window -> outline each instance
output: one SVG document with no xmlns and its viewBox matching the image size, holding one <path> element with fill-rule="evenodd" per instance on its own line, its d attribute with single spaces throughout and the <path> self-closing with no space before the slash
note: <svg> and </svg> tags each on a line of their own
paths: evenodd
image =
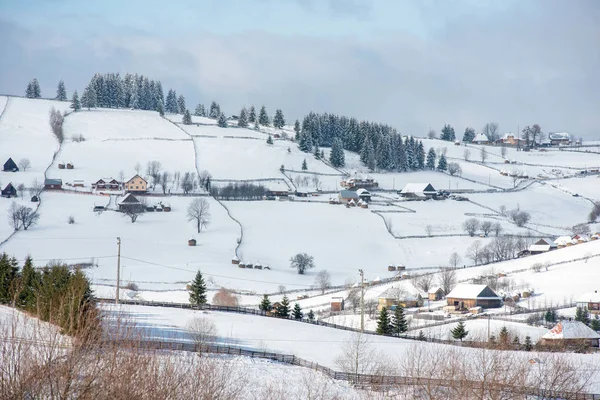
<svg viewBox="0 0 600 400">
<path fill-rule="evenodd" d="M 139 189 L 139 187 L 137 186 L 134 188 Z"/>
</svg>

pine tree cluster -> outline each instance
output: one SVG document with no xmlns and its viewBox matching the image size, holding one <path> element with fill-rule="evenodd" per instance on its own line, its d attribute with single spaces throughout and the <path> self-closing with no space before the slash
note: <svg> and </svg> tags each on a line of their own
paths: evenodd
<svg viewBox="0 0 600 400">
<path fill-rule="evenodd" d="M 33 80 L 29 82 L 26 91 L 26 97 L 29 98 L 41 98 L 41 91 L 39 83 L 36 77 Z"/>
<path fill-rule="evenodd" d="M 101 74 L 97 73 L 91 79 L 85 90 L 81 100 L 83 107 L 89 108 L 93 107 L 110 108 L 129 108 L 147 110 L 159 110 L 159 103 L 164 106 L 164 96 L 161 82 L 152 80 L 142 75 L 126 73 L 123 78 L 117 73 L 111 73 Z"/>
</svg>

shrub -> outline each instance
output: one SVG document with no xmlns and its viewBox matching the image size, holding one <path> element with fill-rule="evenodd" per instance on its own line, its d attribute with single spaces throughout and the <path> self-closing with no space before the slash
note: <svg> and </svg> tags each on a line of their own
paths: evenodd
<svg viewBox="0 0 600 400">
<path fill-rule="evenodd" d="M 68 217 L 68 224 L 74 224 L 75 222 L 75 220 L 74 215 L 73 217 L 72 215 Z"/>
</svg>

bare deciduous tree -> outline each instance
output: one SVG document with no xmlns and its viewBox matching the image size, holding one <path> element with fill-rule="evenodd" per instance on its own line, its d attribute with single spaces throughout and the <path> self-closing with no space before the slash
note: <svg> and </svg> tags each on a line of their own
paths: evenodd
<svg viewBox="0 0 600 400">
<path fill-rule="evenodd" d="M 438 282 L 439 286 L 443 289 L 446 294 L 450 293 L 453 290 L 457 283 L 456 272 L 454 269 L 448 268 L 443 268 L 438 275 Z"/>
<path fill-rule="evenodd" d="M 474 264 L 478 264 L 481 260 L 482 246 L 481 241 L 477 240 L 471 244 L 467 249 L 466 256 L 472 260 Z"/>
<path fill-rule="evenodd" d="M 488 157 L 488 154 L 484 146 L 483 145 L 480 149 L 480 157 L 482 164 L 483 162 L 484 164 Z"/>
<path fill-rule="evenodd" d="M 487 137 L 489 141 L 493 142 L 499 139 L 498 128 L 498 123 L 494 122 L 488 122 L 490 123 L 486 123 L 486 124 L 482 130 L 482 133 Z"/>
<path fill-rule="evenodd" d="M 52 107 L 49 113 L 49 123 L 51 127 L 52 131 L 59 142 L 62 143 L 64 139 L 63 130 L 64 115 L 58 110 Z"/>
<path fill-rule="evenodd" d="M 195 198 L 190 204 L 187 212 L 188 222 L 195 221 L 197 229 L 197 233 L 200 233 L 202 229 L 210 224 L 210 220 L 211 216 L 210 211 L 210 205 L 208 201 L 204 198 Z"/>
<path fill-rule="evenodd" d="M 189 193 L 193 190 L 196 185 L 195 182 L 195 178 L 193 174 L 188 172 L 185 172 L 182 179 L 181 180 L 181 188 L 184 192 L 184 194 L 188 194 Z"/>
<path fill-rule="evenodd" d="M 471 218 L 466 220 L 463 224 L 463 229 L 472 237 L 473 237 L 479 228 L 480 224 L 479 222 L 480 221 L 475 218 Z"/>
<path fill-rule="evenodd" d="M 153 190 L 155 189 L 156 185 L 160 183 L 161 171 L 161 163 L 158 161 L 154 160 L 149 162 L 148 162 L 146 171 L 148 176 L 153 179 L 152 180 L 152 186 Z"/>
<path fill-rule="evenodd" d="M 214 323 L 210 320 L 204 317 L 196 317 L 188 323 L 187 328 L 187 332 L 191 337 L 195 344 L 198 352 L 202 354 L 202 349 L 206 347 L 209 344 L 214 342 L 217 338 L 217 329 Z"/>
<path fill-rule="evenodd" d="M 161 174 L 160 179 L 160 184 L 164 195 L 165 194 L 166 194 L 170 187 L 171 181 L 171 177 L 169 173 L 170 172 L 165 171 Z"/>
<path fill-rule="evenodd" d="M 134 171 L 135 170 L 137 175 L 140 175 L 142 167 L 140 163 L 138 162 L 137 162 L 134 167 Z"/>
<path fill-rule="evenodd" d="M 26 190 L 25 185 L 23 183 L 19 183 L 16 188 L 17 190 L 18 195 L 23 199 L 25 190 Z"/>
<path fill-rule="evenodd" d="M 457 252 L 453 252 L 450 257 L 449 260 L 449 264 L 455 269 L 462 260 L 460 256 Z"/>
<path fill-rule="evenodd" d="M 320 289 L 322 295 L 331 285 L 331 277 L 327 270 L 321 270 L 315 277 L 315 286 Z"/>
<path fill-rule="evenodd" d="M 516 169 L 515 169 L 511 171 L 509 175 L 513 183 L 513 188 L 515 188 L 516 187 L 519 180 L 521 179 L 522 173 L 520 170 Z"/>
<path fill-rule="evenodd" d="M 468 161 L 470 157 L 471 152 L 470 152 L 469 148 L 465 148 L 463 152 L 463 156 L 465 161 Z"/>
<path fill-rule="evenodd" d="M 431 237 L 433 233 L 433 226 L 431 225 L 426 225 L 425 229 L 427 234 L 427 236 Z"/>
<path fill-rule="evenodd" d="M 501 152 L 501 156 L 504 158 L 506 158 L 507 152 L 507 147 L 503 144 L 502 144 L 500 152 Z"/>
<path fill-rule="evenodd" d="M 314 260 L 313 256 L 308 255 L 307 253 L 299 253 L 294 256 L 290 258 L 290 266 L 298 271 L 298 274 L 304 274 L 307 269 L 315 268 Z"/>
<path fill-rule="evenodd" d="M 447 164 L 448 171 L 452 177 L 457 174 L 459 174 L 459 176 L 462 172 L 462 170 L 459 164 L 454 162 L 452 162 Z"/>
<path fill-rule="evenodd" d="M 212 300 L 212 304 L 217 305 L 235 307 L 233 306 L 238 306 L 239 302 L 238 296 L 230 290 L 225 288 L 221 288 L 214 295 Z"/>
<path fill-rule="evenodd" d="M 589 235 L 591 232 L 590 226 L 588 224 L 582 223 L 576 225 L 572 227 L 571 232 L 572 230 L 573 235 Z"/>
<path fill-rule="evenodd" d="M 31 164 L 29 159 L 27 158 L 22 158 L 19 162 L 18 164 L 19 168 L 23 171 L 27 171 L 27 169 L 29 169 Z"/>
<path fill-rule="evenodd" d="M 431 274 L 426 274 L 419 276 L 416 280 L 416 287 L 424 292 L 428 292 L 432 285 L 433 281 L 433 275 Z"/>
<path fill-rule="evenodd" d="M 485 236 L 487 237 L 492 230 L 493 229 L 493 225 L 491 221 L 486 221 L 488 220 L 481 222 L 481 230 L 484 235 Z"/>
<path fill-rule="evenodd" d="M 502 226 L 499 222 L 495 222 L 492 227 L 492 231 L 493 231 L 496 237 L 498 237 L 502 231 L 503 230 Z"/>
<path fill-rule="evenodd" d="M 384 373 L 386 367 L 385 365 L 386 361 L 382 354 L 378 354 L 371 342 L 369 335 L 358 332 L 353 332 L 350 336 L 348 341 L 342 345 L 341 354 L 335 360 L 336 366 L 343 372 L 357 374 L 365 374 L 376 375 Z"/>
<path fill-rule="evenodd" d="M 138 217 L 145 213 L 146 211 L 146 203 L 144 199 L 140 200 L 140 204 L 128 206 L 121 209 L 123 215 L 129 218 L 133 224 L 137 221 Z"/>
<path fill-rule="evenodd" d="M 16 231 L 22 228 L 25 230 L 34 225 L 39 221 L 40 215 L 38 212 L 29 207 L 19 205 L 15 202 L 13 202 L 10 207 L 8 211 L 8 217 L 12 227 Z"/>
<path fill-rule="evenodd" d="M 436 139 L 437 137 L 436 131 L 432 129 L 431 128 L 428 132 L 427 137 L 430 139 Z"/>
<path fill-rule="evenodd" d="M 28 189 L 31 196 L 39 196 L 42 192 L 45 186 L 36 179 L 34 179 L 30 185 L 29 189 Z"/>
</svg>

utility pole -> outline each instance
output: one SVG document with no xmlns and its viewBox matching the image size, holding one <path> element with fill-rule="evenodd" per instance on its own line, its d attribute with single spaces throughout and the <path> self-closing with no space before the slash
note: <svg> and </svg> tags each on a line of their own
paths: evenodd
<svg viewBox="0 0 600 400">
<path fill-rule="evenodd" d="M 118 254 L 117 257 L 117 272 L 116 289 L 116 293 L 115 304 L 119 305 L 119 297 L 120 277 L 120 261 L 121 245 L 121 241 L 120 237 L 117 237 Z"/>
<path fill-rule="evenodd" d="M 361 297 L 360 301 L 361 315 L 361 332 L 364 333 L 364 273 L 362 269 L 358 269 L 361 277 Z"/>
</svg>

